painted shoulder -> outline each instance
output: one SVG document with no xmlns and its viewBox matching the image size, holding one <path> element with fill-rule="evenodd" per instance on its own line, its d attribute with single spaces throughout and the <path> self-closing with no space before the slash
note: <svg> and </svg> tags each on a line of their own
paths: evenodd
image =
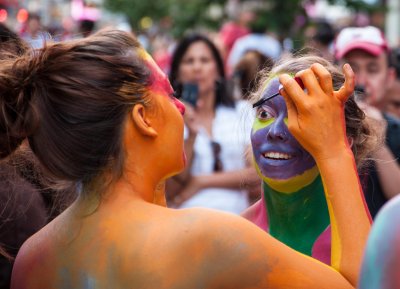
<svg viewBox="0 0 400 289">
<path fill-rule="evenodd" d="M 391 289 L 400 289 L 400 248 L 398 244 L 400 243 L 400 196 L 397 196 L 385 205 L 378 214 L 372 227 L 367 244 L 363 262 L 360 280 L 360 289 Z"/>
</svg>

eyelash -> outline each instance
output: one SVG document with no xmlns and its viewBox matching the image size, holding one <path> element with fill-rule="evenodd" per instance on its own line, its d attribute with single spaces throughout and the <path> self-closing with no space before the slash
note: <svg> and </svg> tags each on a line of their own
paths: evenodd
<svg viewBox="0 0 400 289">
<path fill-rule="evenodd" d="M 181 95 L 178 91 L 175 91 L 169 95 L 172 95 L 170 96 L 175 98 L 178 99 L 182 96 Z"/>
<path fill-rule="evenodd" d="M 258 110 L 257 108 L 256 114 L 257 118 L 262 119 L 269 119 L 274 117 L 273 113 L 270 111 L 265 109 L 261 106 Z M 268 117 L 260 117 L 261 113 L 265 113 L 264 112 L 268 114 Z"/>
</svg>

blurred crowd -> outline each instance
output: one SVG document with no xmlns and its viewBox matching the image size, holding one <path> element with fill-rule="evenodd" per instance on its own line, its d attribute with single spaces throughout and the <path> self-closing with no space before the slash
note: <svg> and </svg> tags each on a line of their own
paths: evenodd
<svg viewBox="0 0 400 289">
<path fill-rule="evenodd" d="M 158 65 L 169 77 L 172 86 L 186 104 L 185 123 L 185 149 L 187 157 L 187 167 L 183 172 L 167 181 L 166 192 L 168 206 L 176 208 L 205 207 L 239 214 L 261 198 L 260 179 L 252 164 L 253 160 L 250 143 L 252 94 L 257 85 L 259 71 L 268 71 L 276 64 L 297 54 L 308 54 L 317 55 L 339 66 L 349 62 L 356 75 L 356 101 L 365 113 L 375 124 L 380 144 L 368 157 L 367 165 L 358 169 L 368 207 L 373 218 L 388 200 L 400 193 L 400 47 L 389 47 L 383 31 L 376 27 L 352 25 L 345 27 L 337 27 L 325 19 L 314 19 L 304 27 L 302 47 L 293 49 L 293 39 L 283 39 L 256 20 L 262 16 L 253 9 L 243 9 L 235 18 L 223 24 L 218 31 L 191 31 L 179 40 L 165 32 L 151 33 L 147 31 L 133 32 L 146 50 L 150 52 Z M 29 152 L 29 148 L 23 147 L 16 156 L 0 166 L 0 244 L 5 252 L 0 258 L 0 288 L 8 288 L 13 259 L 24 241 L 51 220 L 72 202 L 77 193 L 64 189 L 61 194 L 59 189 L 50 186 Z M 71 31 L 49 31 L 42 25 L 40 15 L 31 13 L 22 28 L 17 30 L 0 24 L 0 52 L 6 57 L 8 51 L 17 51 L 23 49 L 40 49 L 46 42 L 65 41 L 86 37 L 97 30 L 96 23 L 89 20 L 82 20 Z M 18 168 L 16 174 L 10 162 Z"/>
</svg>

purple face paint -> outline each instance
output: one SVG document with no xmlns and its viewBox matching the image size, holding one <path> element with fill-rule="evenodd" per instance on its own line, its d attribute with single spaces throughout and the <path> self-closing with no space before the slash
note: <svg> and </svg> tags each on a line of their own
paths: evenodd
<svg viewBox="0 0 400 289">
<path fill-rule="evenodd" d="M 262 174 L 268 178 L 280 180 L 285 180 L 300 175 L 309 169 L 315 166 L 315 162 L 311 155 L 302 147 L 289 131 L 285 122 L 287 118 L 287 109 L 283 96 L 279 95 L 278 96 L 266 102 L 257 109 L 257 115 L 251 137 L 253 152 L 256 162 Z M 263 92 L 263 96 L 271 95 L 277 92 L 279 88 L 279 81 L 277 76 L 270 81 Z"/>
</svg>

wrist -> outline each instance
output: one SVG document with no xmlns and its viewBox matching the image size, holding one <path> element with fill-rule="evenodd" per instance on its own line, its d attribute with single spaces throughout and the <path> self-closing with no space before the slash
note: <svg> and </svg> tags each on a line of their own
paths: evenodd
<svg viewBox="0 0 400 289">
<path fill-rule="evenodd" d="M 335 151 L 331 151 L 329 154 L 315 158 L 315 160 L 317 164 L 320 169 L 327 166 L 328 167 L 334 166 L 336 165 L 340 166 L 340 164 L 351 163 L 355 164 L 355 161 L 354 156 L 350 148 L 346 147 L 347 148 Z"/>
</svg>

